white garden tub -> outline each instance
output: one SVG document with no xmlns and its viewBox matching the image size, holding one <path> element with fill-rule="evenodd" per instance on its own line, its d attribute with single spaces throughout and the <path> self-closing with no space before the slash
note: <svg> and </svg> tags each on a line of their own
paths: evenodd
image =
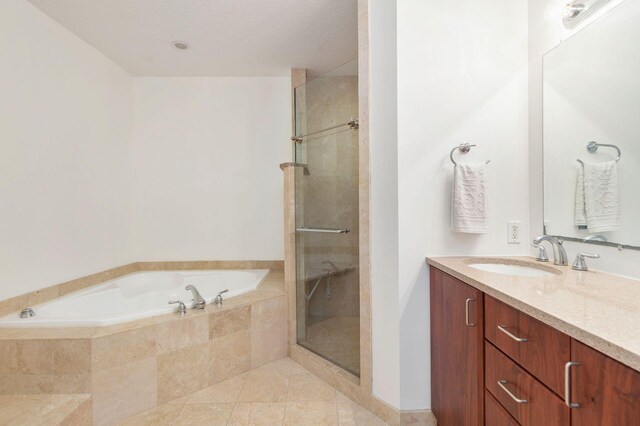
<svg viewBox="0 0 640 426">
<path fill-rule="evenodd" d="M 110 325 L 168 313 L 175 311 L 178 305 L 169 305 L 168 301 L 181 300 L 190 308 L 192 304 L 192 294 L 184 288 L 190 284 L 196 287 L 207 303 L 211 303 L 219 292 L 228 289 L 223 297 L 228 298 L 246 293 L 255 289 L 266 276 L 270 270 L 200 270 L 196 271 L 170 271 L 133 273 L 49 301 L 32 307 L 36 315 L 29 318 L 20 319 L 17 313 L 0 318 L 0 327 L 81 327 Z"/>
</svg>

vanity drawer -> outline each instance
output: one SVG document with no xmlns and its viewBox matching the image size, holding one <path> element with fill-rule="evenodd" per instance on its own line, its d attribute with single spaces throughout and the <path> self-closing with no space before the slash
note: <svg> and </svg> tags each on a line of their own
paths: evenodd
<svg viewBox="0 0 640 426">
<path fill-rule="evenodd" d="M 488 391 L 485 391 L 485 425 L 490 426 L 519 426 L 518 424 L 511 416 Z"/>
<path fill-rule="evenodd" d="M 570 410 L 561 399 L 514 362 L 488 342 L 485 342 L 485 387 L 517 422 L 521 425 L 569 426 Z"/>
<path fill-rule="evenodd" d="M 570 361 L 570 337 L 491 297 L 485 296 L 485 337 L 498 348 L 514 360 L 521 366 L 559 395 L 564 395 L 564 364 Z"/>
</svg>

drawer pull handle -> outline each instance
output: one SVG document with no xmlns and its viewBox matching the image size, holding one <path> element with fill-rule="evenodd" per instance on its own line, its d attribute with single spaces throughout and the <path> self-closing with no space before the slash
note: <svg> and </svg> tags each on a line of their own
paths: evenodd
<svg viewBox="0 0 640 426">
<path fill-rule="evenodd" d="M 470 323 L 470 319 L 469 308 L 470 302 L 475 301 L 475 299 L 469 298 L 467 298 L 465 304 L 465 322 L 467 326 L 472 327 L 476 326 L 476 324 L 474 323 Z"/>
<path fill-rule="evenodd" d="M 524 399 L 521 399 L 517 397 L 506 387 L 507 381 L 505 380 L 500 380 L 496 383 L 518 404 L 528 403 L 528 400 Z"/>
<path fill-rule="evenodd" d="M 529 340 L 526 338 L 522 338 L 518 337 L 511 333 L 507 330 L 505 325 L 498 325 L 497 328 L 504 333 L 514 340 L 520 343 L 521 342 L 526 342 Z"/>
<path fill-rule="evenodd" d="M 571 367 L 579 365 L 579 362 L 567 362 L 565 365 L 565 403 L 568 407 L 573 408 L 579 408 L 581 404 L 571 402 L 571 378 L 570 373 Z"/>
</svg>

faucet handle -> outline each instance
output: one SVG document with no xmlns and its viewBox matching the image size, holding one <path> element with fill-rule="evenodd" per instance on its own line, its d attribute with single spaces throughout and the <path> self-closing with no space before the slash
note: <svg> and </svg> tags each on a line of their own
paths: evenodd
<svg viewBox="0 0 640 426">
<path fill-rule="evenodd" d="M 542 262 L 548 262 L 549 258 L 547 254 L 546 249 L 543 245 L 539 244 L 537 245 L 533 245 L 538 248 L 538 254 L 536 258 L 537 261 Z"/>
<path fill-rule="evenodd" d="M 174 301 L 169 301 L 168 304 L 178 304 L 178 307 L 176 313 L 179 315 L 186 315 L 187 311 L 186 305 L 180 300 L 176 300 Z"/>
<path fill-rule="evenodd" d="M 226 289 L 218 293 L 214 301 L 215 306 L 219 306 L 223 304 L 223 300 L 222 295 L 230 290 Z"/>
<path fill-rule="evenodd" d="M 600 255 L 596 254 L 588 253 L 579 253 L 576 257 L 572 266 L 572 269 L 579 271 L 588 271 L 588 268 L 586 264 L 585 257 L 587 258 L 596 259 L 600 258 Z"/>
</svg>

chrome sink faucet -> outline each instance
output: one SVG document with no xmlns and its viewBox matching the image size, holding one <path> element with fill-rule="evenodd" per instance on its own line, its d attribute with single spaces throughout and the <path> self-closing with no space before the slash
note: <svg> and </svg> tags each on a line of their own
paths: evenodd
<svg viewBox="0 0 640 426">
<path fill-rule="evenodd" d="M 542 242 L 547 241 L 551 243 L 553 250 L 554 264 L 563 266 L 568 265 L 568 261 L 566 252 L 563 246 L 563 241 L 558 239 L 557 237 L 546 235 L 542 235 L 533 240 L 533 244 L 538 247 Z"/>
<path fill-rule="evenodd" d="M 206 303 L 205 299 L 203 298 L 195 286 L 191 285 L 185 286 L 185 290 L 189 290 L 192 292 L 193 298 L 193 303 L 194 301 L 192 308 L 198 310 L 200 310 L 205 309 Z"/>
</svg>

